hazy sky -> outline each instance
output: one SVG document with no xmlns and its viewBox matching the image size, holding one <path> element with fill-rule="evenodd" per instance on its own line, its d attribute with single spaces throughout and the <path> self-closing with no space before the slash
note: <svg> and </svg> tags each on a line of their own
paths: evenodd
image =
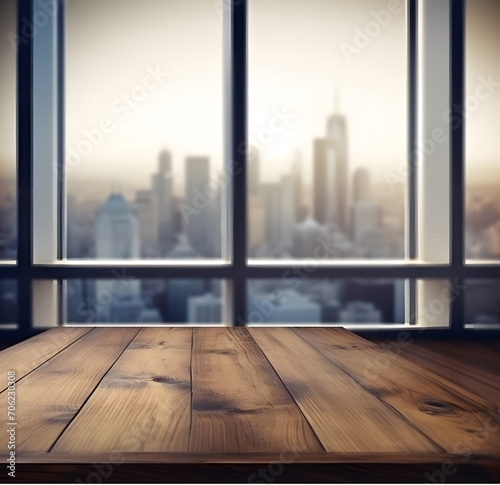
<svg viewBox="0 0 500 485">
<path fill-rule="evenodd" d="M 117 182 L 137 179 L 146 182 L 156 166 L 157 154 L 164 147 L 168 147 L 173 153 L 174 171 L 183 172 L 183 160 L 188 155 L 209 155 L 214 166 L 220 166 L 222 161 L 222 18 L 212 0 L 71 0 L 67 13 L 66 81 L 67 85 L 67 144 L 74 149 L 82 139 L 82 131 L 98 127 L 102 118 L 108 118 L 115 128 L 113 132 L 105 135 L 103 142 L 69 175 L 69 181 L 83 178 L 87 179 L 98 173 L 104 173 L 107 178 L 114 177 Z M 144 89 L 140 87 L 149 70 L 168 73 L 168 77 L 156 81 L 157 86 L 147 91 L 143 101 Z M 129 96 L 139 102 L 128 106 L 122 95 Z M 149 79 L 147 86 L 152 87 L 155 81 Z"/>
<path fill-rule="evenodd" d="M 81 131 L 95 129 L 105 117 L 114 128 L 68 176 L 70 182 L 94 179 L 98 176 L 116 181 L 146 183 L 155 166 L 158 151 L 166 145 L 173 153 L 174 169 L 182 179 L 184 157 L 191 154 L 205 154 L 211 157 L 213 166 L 220 166 L 222 157 L 222 22 L 219 0 L 72 0 L 68 4 L 67 24 L 66 95 L 67 146 L 75 148 L 85 137 Z M 388 0 L 249 0 L 249 79 L 250 137 L 269 125 L 274 109 L 287 108 L 296 118 L 261 151 L 263 177 L 272 179 L 284 170 L 296 147 L 303 152 L 306 177 L 312 166 L 312 139 L 324 135 L 326 119 L 333 111 L 334 88 L 338 89 L 341 111 L 348 119 L 350 166 L 365 165 L 383 170 L 397 165 L 406 148 L 406 34 L 404 13 L 398 14 L 348 63 L 342 52 L 342 43 L 353 45 L 356 29 L 364 30 L 373 17 L 371 12 L 387 8 Z M 497 22 L 500 17 L 500 0 L 474 0 L 468 2 L 467 78 L 469 91 L 476 86 L 478 77 L 492 75 L 495 80 L 500 79 L 500 63 L 497 51 L 500 44 Z M 15 166 L 15 56 L 6 34 L 14 30 L 14 0 L 0 0 L 0 177 Z M 479 173 L 491 178 L 491 163 L 498 161 L 496 146 L 500 124 L 500 93 L 498 89 L 468 119 L 468 168 L 477 167 Z M 170 75 L 147 94 L 144 101 L 126 112 L 121 96 L 131 94 L 142 82 L 149 69 L 157 67 Z"/>
<path fill-rule="evenodd" d="M 349 142 L 349 162 L 351 166 L 367 165 L 378 171 L 397 165 L 398 156 L 404 156 L 406 144 L 406 26 L 404 2 L 399 3 L 401 12 L 391 16 L 386 26 L 368 40 L 366 47 L 346 57 L 345 53 L 351 46 L 356 47 L 355 38 L 358 29 L 365 31 L 368 22 L 374 20 L 372 13 L 387 9 L 388 0 L 272 0 L 250 0 L 249 40 L 250 132 L 257 131 L 269 122 L 270 113 L 274 107 L 287 106 L 297 119 L 263 151 L 262 158 L 271 166 L 284 164 L 279 161 L 291 158 L 291 152 L 296 145 L 302 152 L 307 176 L 312 172 L 312 139 L 325 135 L 327 117 L 334 112 L 334 91 L 337 89 L 341 113 L 346 116 Z"/>
<path fill-rule="evenodd" d="M 472 95 L 480 83 L 480 76 L 487 79 L 490 75 L 495 82 L 500 83 L 500 0 L 469 0 L 467 4 L 466 29 L 467 38 L 466 47 L 466 86 L 467 96 Z M 500 159 L 499 146 L 500 122 L 500 88 L 498 85 L 488 99 L 481 101 L 477 109 L 470 111 L 466 124 L 466 141 L 467 173 L 471 181 L 476 181 L 482 183 L 491 183 L 492 176 L 500 179 Z"/>
<path fill-rule="evenodd" d="M 7 36 L 11 32 L 15 32 L 16 28 L 15 13 L 15 0 L 0 0 L 0 179 L 4 176 L 10 177 L 14 171 L 15 167 L 15 155 L 16 151 L 15 144 L 16 122 L 16 54 Z"/>
</svg>

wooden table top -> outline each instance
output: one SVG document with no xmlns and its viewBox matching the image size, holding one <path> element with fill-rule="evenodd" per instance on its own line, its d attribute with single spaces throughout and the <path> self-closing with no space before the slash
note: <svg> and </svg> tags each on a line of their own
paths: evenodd
<svg viewBox="0 0 500 485">
<path fill-rule="evenodd" d="M 9 404 L 7 399 L 8 371 L 16 371 L 15 425 L 17 461 L 27 463 L 112 462 L 115 457 L 131 462 L 214 463 L 287 461 L 314 463 L 440 463 L 450 457 L 456 461 L 467 455 L 467 463 L 499 462 L 500 453 L 500 418 L 497 406 L 470 392 L 342 328 L 188 328 L 109 328 L 62 328 L 52 329 L 0 352 L 1 399 L 0 416 L 7 422 Z M 8 434 L 1 432 L 0 451 L 6 457 Z"/>
</svg>

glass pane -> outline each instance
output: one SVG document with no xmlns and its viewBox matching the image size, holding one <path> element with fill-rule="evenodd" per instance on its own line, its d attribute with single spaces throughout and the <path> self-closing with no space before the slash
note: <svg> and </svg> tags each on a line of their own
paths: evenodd
<svg viewBox="0 0 500 485">
<path fill-rule="evenodd" d="M 221 258 L 222 207 L 225 199 L 221 182 L 222 158 L 222 22 L 211 0 L 144 0 L 74 0 L 67 5 L 66 50 L 66 156 L 67 202 L 67 258 L 126 259 L 151 258 Z"/>
<path fill-rule="evenodd" d="M 248 300 L 248 321 L 249 325 L 263 323 L 276 323 L 305 324 L 309 323 L 342 324 L 366 324 L 405 323 L 405 280 L 379 279 L 304 279 L 291 275 L 281 280 L 252 280 L 247 284 Z"/>
<path fill-rule="evenodd" d="M 466 98 L 465 103 L 466 141 L 466 258 L 478 260 L 500 260 L 500 154 L 498 150 L 498 134 L 500 130 L 500 59 L 497 48 L 500 44 L 500 31 L 497 26 L 500 16 L 500 2 L 493 0 L 469 0 L 466 4 Z M 454 121 L 460 124 L 460 118 L 455 113 Z"/>
<path fill-rule="evenodd" d="M 494 280 L 478 279 L 476 280 L 466 280 L 465 299 L 465 324 L 470 327 L 485 328 L 500 328 L 500 280 Z"/>
<path fill-rule="evenodd" d="M 70 324 L 131 323 L 142 325 L 167 323 L 172 324 L 190 323 L 195 324 L 223 324 L 223 305 L 224 295 L 222 280 L 194 279 L 137 279 L 117 274 L 114 279 L 102 280 L 65 280 L 66 304 L 66 322 Z"/>
<path fill-rule="evenodd" d="M 249 182 L 248 189 L 249 211 L 249 251 L 252 258 L 396 258 L 404 258 L 404 199 L 407 159 L 406 18 L 404 2 L 381 0 L 309 0 L 249 0 Z"/>
<path fill-rule="evenodd" d="M 16 324 L 18 320 L 17 286 L 17 282 L 14 280 L 0 280 L 0 324 Z"/>
<path fill-rule="evenodd" d="M 17 152 L 16 147 L 16 125 L 17 121 L 16 112 L 16 6 L 16 0 L 1 0 L 0 5 L 0 141 L 0 260 L 14 260 L 17 256 L 17 227 L 16 220 L 17 216 L 16 165 Z"/>
</svg>

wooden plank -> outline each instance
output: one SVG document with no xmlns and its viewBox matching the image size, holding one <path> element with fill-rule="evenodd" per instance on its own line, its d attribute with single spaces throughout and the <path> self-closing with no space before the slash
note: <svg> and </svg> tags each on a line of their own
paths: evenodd
<svg viewBox="0 0 500 485">
<path fill-rule="evenodd" d="M 61 327 L 48 330 L 21 342 L 0 352 L 0 392 L 4 391 L 7 387 L 7 372 L 11 370 L 16 370 L 16 379 L 20 380 L 27 374 L 68 346 L 84 335 L 92 330 L 92 328 Z"/>
<path fill-rule="evenodd" d="M 138 328 L 96 328 L 29 374 L 16 385 L 16 420 L 18 424 L 16 434 L 16 451 L 47 451 L 83 404 L 113 363 L 138 332 Z M 0 401 L 0 416 L 7 417 L 7 398 Z M 0 449 L 6 449 L 7 441 L 7 433 L 0 433 Z"/>
<path fill-rule="evenodd" d="M 116 451 L 122 452 L 145 451 L 188 452 L 189 441 L 191 392 L 190 365 L 192 338 L 192 328 L 143 328 L 113 366 L 77 416 L 57 441 L 52 451 L 81 454 Z"/>
<path fill-rule="evenodd" d="M 498 375 L 498 369 L 500 369 L 500 346 L 498 342 L 483 342 L 451 341 L 416 341 L 411 344 L 398 348 L 402 357 L 460 386 L 500 407 L 500 379 Z M 394 345 L 393 341 L 386 341 L 385 345 Z"/>
<path fill-rule="evenodd" d="M 190 453 L 238 453 L 295 451 L 312 452 L 323 450 L 314 433 L 278 377 L 245 328 L 196 328 L 194 332 L 192 363 L 192 422 L 190 446 Z"/>
<path fill-rule="evenodd" d="M 362 453 L 377 452 L 381 453 L 400 452 L 416 453 L 423 452 L 435 452 L 440 450 L 427 437 L 371 393 L 361 388 L 358 383 L 288 328 L 251 328 L 249 331 L 274 367 L 299 406 L 328 452 L 357 452 Z"/>
<path fill-rule="evenodd" d="M 482 404 L 484 400 L 442 378 L 431 373 L 392 353 L 368 346 L 364 348 L 349 347 L 349 341 L 353 335 L 347 335 L 346 330 L 335 332 L 325 328 L 304 329 L 296 327 L 293 331 L 359 382 L 365 388 L 395 409 L 410 422 L 428 436 L 445 451 L 455 454 L 461 450 L 477 453 L 497 453 L 500 449 L 500 417 L 490 402 L 487 408 Z M 358 336 L 359 346 L 367 341 Z"/>
</svg>

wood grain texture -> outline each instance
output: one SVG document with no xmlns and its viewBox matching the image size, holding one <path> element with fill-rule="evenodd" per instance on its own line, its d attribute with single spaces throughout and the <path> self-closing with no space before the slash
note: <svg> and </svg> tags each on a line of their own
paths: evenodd
<svg viewBox="0 0 500 485">
<path fill-rule="evenodd" d="M 357 342 L 352 344 L 352 333 L 342 329 L 335 333 L 323 328 L 296 328 L 292 331 L 325 355 L 329 360 L 349 374 L 364 388 L 392 407 L 436 443 L 445 451 L 452 453 L 498 453 L 500 449 L 500 416 L 494 411 L 495 406 L 479 397 L 434 374 L 429 372 L 394 354 L 373 346 L 364 339 L 357 337 Z"/>
<path fill-rule="evenodd" d="M 51 446 L 92 392 L 113 363 L 138 332 L 138 328 L 96 328 L 29 374 L 17 384 L 16 415 L 18 423 L 16 437 L 16 451 L 48 451 Z M 0 416 L 7 416 L 7 399 L 1 399 L 0 404 Z M 7 442 L 7 433 L 0 433 L 0 449 L 5 450 Z"/>
<path fill-rule="evenodd" d="M 416 340 L 408 345 L 393 346 L 397 341 L 384 339 L 374 341 L 378 344 L 384 345 L 389 349 L 393 348 L 404 358 L 491 402 L 500 408 L 500 341 L 490 341 L 472 342 L 468 341 Z"/>
<path fill-rule="evenodd" d="M 54 446 L 53 451 L 77 454 L 117 451 L 121 452 L 150 451 L 187 452 L 189 443 L 191 393 L 190 368 L 192 337 L 192 328 L 143 328 L 113 366 L 77 416 Z"/>
<path fill-rule="evenodd" d="M 220 452 L 235 453 L 296 451 L 303 452 L 323 451 L 322 447 L 286 389 L 258 347 L 245 328 L 196 328 L 194 334 L 192 364 L 192 422 L 190 446 L 190 452 L 195 453 L 206 452 L 216 453 Z"/>
<path fill-rule="evenodd" d="M 18 362 L 24 377 L 17 382 L 17 456 L 19 464 L 37 463 L 86 464 L 111 462 L 118 456 L 123 471 L 126 464 L 138 463 L 137 473 L 147 463 L 163 466 L 255 465 L 254 474 L 262 463 L 287 463 L 285 469 L 316 464 L 323 466 L 358 464 L 382 470 L 393 470 L 393 466 L 430 466 L 431 473 L 450 461 L 461 470 L 469 466 L 475 473 L 485 469 L 500 470 L 500 422 L 497 405 L 460 386 L 464 382 L 472 389 L 476 373 L 482 389 L 492 380 L 490 389 L 496 392 L 498 372 L 497 356 L 481 352 L 481 343 L 465 343 L 463 351 L 447 342 L 390 347 L 403 355 L 413 355 L 427 370 L 342 328 L 183 328 L 116 328 L 57 328 L 0 352 L 0 359 L 10 370 L 10 362 Z M 0 393 L 0 415 L 7 416 L 7 392 Z M 0 459 L 5 459 L 7 433 L 0 433 Z M 439 367 L 441 377 L 430 372 Z M 445 479 L 451 482 L 459 473 Z M 460 381 L 461 370 L 466 381 Z"/>
<path fill-rule="evenodd" d="M 10 347 L 0 352 L 0 392 L 4 391 L 7 387 L 7 372 L 11 370 L 16 370 L 16 379 L 20 380 L 27 374 L 40 365 L 74 342 L 78 339 L 92 330 L 92 328 L 76 328 L 71 327 L 65 328 L 60 327 L 48 330 Z"/>
<path fill-rule="evenodd" d="M 278 373 L 313 428 L 326 450 L 330 452 L 406 452 L 411 453 L 439 451 L 437 447 L 423 434 L 375 396 L 361 387 L 358 383 L 311 346 L 291 330 L 286 328 L 251 328 L 249 331 Z"/>
</svg>

